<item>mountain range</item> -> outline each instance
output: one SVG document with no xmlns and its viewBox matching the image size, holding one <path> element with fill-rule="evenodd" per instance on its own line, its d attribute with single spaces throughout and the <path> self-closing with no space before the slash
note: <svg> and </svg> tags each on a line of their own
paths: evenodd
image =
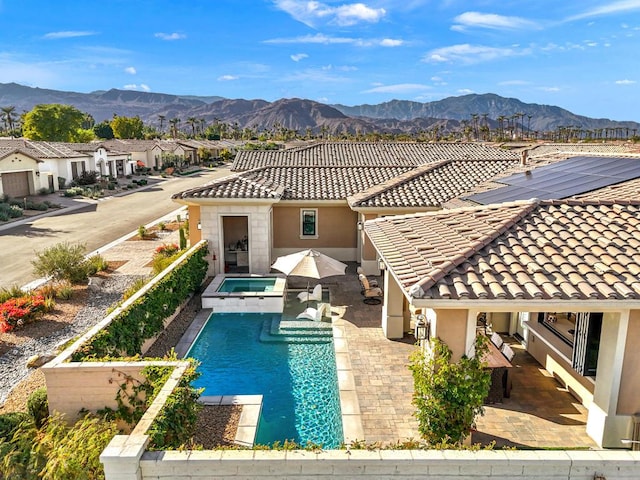
<svg viewBox="0 0 640 480">
<path fill-rule="evenodd" d="M 486 124 L 493 130 L 506 122 L 515 120 L 521 128 L 532 131 L 545 132 L 567 127 L 583 130 L 621 129 L 635 132 L 640 129 L 640 123 L 632 121 L 619 121 L 581 116 L 556 106 L 534 104 L 489 93 L 463 95 L 425 103 L 401 100 L 395 100 L 373 105 L 348 106 L 339 104 L 329 105 L 305 99 L 282 99 L 272 102 L 262 100 L 228 99 L 217 96 L 178 95 L 114 89 L 84 93 L 35 88 L 12 83 L 0 84 L 0 107 L 15 106 L 17 113 L 31 110 L 36 104 L 51 103 L 69 104 L 92 115 L 97 122 L 118 116 L 138 116 L 147 124 L 158 126 L 162 115 L 165 126 L 171 118 L 180 118 L 183 123 L 190 117 L 203 119 L 208 123 L 219 121 L 242 128 L 262 129 L 285 128 L 303 133 L 308 130 L 317 133 L 323 130 L 333 133 L 350 132 L 374 132 L 409 133 L 437 128 L 443 131 L 458 129 L 465 124 L 473 126 Z"/>
</svg>

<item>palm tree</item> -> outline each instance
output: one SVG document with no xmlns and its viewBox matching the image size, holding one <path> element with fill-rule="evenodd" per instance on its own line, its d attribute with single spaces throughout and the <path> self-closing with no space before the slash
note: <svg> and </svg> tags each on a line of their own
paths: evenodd
<svg viewBox="0 0 640 480">
<path fill-rule="evenodd" d="M 179 124 L 181 120 L 179 118 L 175 117 L 171 119 L 170 118 L 169 122 L 171 126 L 170 131 L 171 129 L 171 134 L 174 139 L 177 138 L 178 134 L 178 124 Z"/>
<path fill-rule="evenodd" d="M 158 115 L 158 120 L 159 118 L 160 125 L 159 129 L 162 134 L 165 118 L 166 120 L 166 116 L 164 115 Z"/>
<path fill-rule="evenodd" d="M 5 129 L 12 130 L 14 129 L 14 119 L 13 114 L 15 111 L 16 106 L 8 106 L 6 107 L 1 107 L 0 110 L 2 113 L 3 120 L 5 124 Z"/>
<path fill-rule="evenodd" d="M 195 126 L 198 121 L 196 117 L 189 117 L 186 122 L 186 123 L 190 125 L 192 130 L 192 137 L 196 138 L 195 137 Z"/>
</svg>

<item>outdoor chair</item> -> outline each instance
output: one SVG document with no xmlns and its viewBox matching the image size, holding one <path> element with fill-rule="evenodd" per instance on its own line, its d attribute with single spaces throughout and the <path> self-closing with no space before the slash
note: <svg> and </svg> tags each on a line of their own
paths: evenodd
<svg viewBox="0 0 640 480">
<path fill-rule="evenodd" d="M 307 290 L 298 294 L 297 297 L 301 303 L 312 301 L 316 301 L 318 302 L 322 301 L 322 284 L 317 284 L 311 292 Z"/>
<path fill-rule="evenodd" d="M 501 348 L 501 351 L 505 358 L 510 362 L 512 361 L 515 356 L 515 352 L 513 350 L 508 344 L 504 343 Z"/>
<path fill-rule="evenodd" d="M 379 287 L 378 281 L 375 279 L 371 279 L 367 278 L 369 282 L 370 287 Z M 360 275 L 360 274 L 364 275 L 364 271 L 361 266 L 357 267 L 357 274 Z"/>
<path fill-rule="evenodd" d="M 493 332 L 493 333 L 490 338 L 491 342 L 499 349 L 502 347 L 504 342 L 502 338 L 497 332 Z"/>
<path fill-rule="evenodd" d="M 381 298 L 383 295 L 383 290 L 379 287 L 375 287 L 371 286 L 367 278 L 363 273 L 358 276 L 361 286 L 361 292 L 365 298 L 364 303 L 372 305 L 376 304 L 380 304 L 382 302 Z"/>
<path fill-rule="evenodd" d="M 314 321 L 321 321 L 326 307 L 326 303 L 322 303 L 316 308 L 312 307 L 308 307 L 301 313 L 295 318 L 299 320 L 305 320 L 303 319 Z"/>
</svg>

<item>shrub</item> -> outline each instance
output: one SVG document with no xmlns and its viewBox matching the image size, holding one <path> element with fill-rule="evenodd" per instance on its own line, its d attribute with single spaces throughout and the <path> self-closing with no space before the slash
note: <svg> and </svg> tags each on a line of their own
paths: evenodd
<svg viewBox="0 0 640 480">
<path fill-rule="evenodd" d="M 183 253 L 177 250 L 173 255 L 167 256 L 163 254 L 157 254 L 153 256 L 152 263 L 152 268 L 154 275 L 156 275 L 162 272 L 176 260 Z"/>
<path fill-rule="evenodd" d="M 97 181 L 98 175 L 98 171 L 84 171 L 73 181 L 78 185 L 84 186 L 89 185 L 94 185 Z"/>
<path fill-rule="evenodd" d="M 452 352 L 446 344 L 438 339 L 432 340 L 432 351 L 427 355 L 419 348 L 411 356 L 410 368 L 414 379 L 414 392 L 413 403 L 417 408 L 418 429 L 423 438 L 431 445 L 446 443 L 461 444 L 475 425 L 475 417 L 484 412 L 483 403 L 490 389 L 491 375 L 482 359 L 488 348 L 486 336 L 477 336 L 475 343 L 475 356 L 471 358 L 464 356 L 456 363 L 451 363 Z"/>
<path fill-rule="evenodd" d="M 0 415 L 0 442 L 5 439 L 9 439 L 20 425 L 22 423 L 32 418 L 25 412 L 11 412 L 4 414 Z"/>
<path fill-rule="evenodd" d="M 178 252 L 180 250 L 178 245 L 174 243 L 172 244 L 165 244 L 161 245 L 156 248 L 155 252 L 157 255 L 161 255 L 167 257 L 171 256 Z"/>
<path fill-rule="evenodd" d="M 138 228 L 138 236 L 140 239 L 144 239 L 147 235 L 147 230 L 145 226 L 144 225 L 140 225 Z"/>
<path fill-rule="evenodd" d="M 43 187 L 38 190 L 38 194 L 43 196 L 52 193 L 51 189 L 47 188 L 48 187 Z"/>
<path fill-rule="evenodd" d="M 5 222 L 9 220 L 10 220 L 10 216 L 6 212 L 2 211 L 0 211 L 0 220 L 1 222 Z"/>
<path fill-rule="evenodd" d="M 0 333 L 6 333 L 33 321 L 46 309 L 44 297 L 40 295 L 26 295 L 21 297 L 12 298 L 0 304 Z"/>
<path fill-rule="evenodd" d="M 49 416 L 48 404 L 48 400 L 46 388 L 42 387 L 35 390 L 29 397 L 27 403 L 27 409 L 33 420 L 37 428 L 41 428 L 45 423 Z"/>
<path fill-rule="evenodd" d="M 11 439 L 0 443 L 0 478 L 13 479 L 34 479 L 51 480 L 74 479 L 91 480 L 104 479 L 104 471 L 99 459 L 100 454 L 118 432 L 115 423 L 91 416 L 83 417 L 70 428 L 59 415 L 51 418 L 40 430 L 31 422 L 27 421 L 19 425 Z"/>
<path fill-rule="evenodd" d="M 10 299 L 24 296 L 27 293 L 21 289 L 17 284 L 7 288 L 6 287 L 0 288 L 0 303 L 4 303 L 6 301 Z"/>
<path fill-rule="evenodd" d="M 94 254 L 86 260 L 88 267 L 88 274 L 91 275 L 95 274 L 95 273 L 107 270 L 109 267 L 109 263 L 105 258 L 98 254 Z"/>
<path fill-rule="evenodd" d="M 162 231 L 166 230 L 166 223 L 164 222 L 159 222 L 158 225 L 159 230 Z"/>
<path fill-rule="evenodd" d="M 72 298 L 73 294 L 73 289 L 70 283 L 68 282 L 62 282 L 59 287 L 57 293 L 57 298 L 64 300 L 68 300 Z"/>
<path fill-rule="evenodd" d="M 107 184 L 107 189 L 110 190 L 115 190 L 116 188 L 116 183 L 111 182 Z"/>
<path fill-rule="evenodd" d="M 66 183 L 66 179 L 62 177 L 58 177 L 58 184 L 60 189 L 64 189 Z"/>
<path fill-rule="evenodd" d="M 84 195 L 86 192 L 84 191 L 86 190 L 81 187 L 72 187 L 66 190 L 65 189 L 64 196 L 67 197 L 72 197 Z"/>
<path fill-rule="evenodd" d="M 70 244 L 67 242 L 63 242 L 36 253 L 36 257 L 32 262 L 35 273 L 42 276 L 51 277 L 56 280 L 65 280 L 74 283 L 79 283 L 86 280 L 88 275 L 88 265 L 84 257 L 86 249 L 84 245 L 78 244 Z"/>
</svg>

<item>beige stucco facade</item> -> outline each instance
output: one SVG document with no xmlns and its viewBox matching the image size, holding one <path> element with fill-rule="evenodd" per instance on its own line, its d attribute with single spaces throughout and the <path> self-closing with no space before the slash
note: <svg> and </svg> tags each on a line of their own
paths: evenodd
<svg viewBox="0 0 640 480">
<path fill-rule="evenodd" d="M 38 189 L 43 186 L 47 186 L 47 179 L 43 177 L 44 185 L 41 184 L 40 173 L 40 162 L 36 159 L 30 156 L 20 152 L 14 152 L 9 154 L 0 160 L 0 195 L 11 192 L 5 192 L 3 188 L 3 183 L 7 183 L 8 177 L 14 174 L 20 174 L 24 172 L 28 186 L 28 195 L 35 195 Z M 1 177 L 3 174 L 7 174 L 7 178 L 3 181 Z"/>
</svg>

